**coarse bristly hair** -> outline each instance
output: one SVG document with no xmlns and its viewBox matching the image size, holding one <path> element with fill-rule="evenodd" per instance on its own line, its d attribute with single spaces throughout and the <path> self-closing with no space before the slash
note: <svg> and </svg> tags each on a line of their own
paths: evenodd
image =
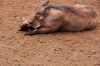
<svg viewBox="0 0 100 66">
<path fill-rule="evenodd" d="M 77 7 L 70 6 L 64 5 L 55 6 L 57 5 L 50 5 L 45 3 L 41 5 L 44 7 L 48 7 L 53 8 L 55 9 L 64 11 L 68 13 L 71 13 L 80 17 L 86 18 L 87 17 L 93 17 L 97 16 L 95 12 L 93 11 L 91 7 L 87 6 L 86 6 L 82 8 L 76 9 Z M 83 9 L 90 9 L 88 10 L 92 12 L 91 13 L 83 11 L 80 11 Z"/>
</svg>

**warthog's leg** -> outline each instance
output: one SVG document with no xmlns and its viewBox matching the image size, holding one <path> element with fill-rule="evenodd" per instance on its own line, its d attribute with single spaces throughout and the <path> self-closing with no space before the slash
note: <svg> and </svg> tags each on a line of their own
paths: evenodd
<svg viewBox="0 0 100 66">
<path fill-rule="evenodd" d="M 32 35 L 36 33 L 37 31 L 37 29 L 36 29 L 32 31 L 30 31 L 25 33 L 24 36 L 27 35 Z"/>
<path fill-rule="evenodd" d="M 25 34 L 23 35 L 32 35 L 38 33 L 50 33 L 56 31 L 56 29 L 46 28 L 40 28 L 36 29 L 32 31 L 28 32 Z"/>
</svg>

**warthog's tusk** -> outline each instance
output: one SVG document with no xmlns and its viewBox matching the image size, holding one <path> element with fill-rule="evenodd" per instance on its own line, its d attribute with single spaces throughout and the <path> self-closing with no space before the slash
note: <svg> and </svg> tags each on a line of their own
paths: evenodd
<svg viewBox="0 0 100 66">
<path fill-rule="evenodd" d="M 26 20 L 23 24 L 25 27 L 27 24 Z"/>
</svg>

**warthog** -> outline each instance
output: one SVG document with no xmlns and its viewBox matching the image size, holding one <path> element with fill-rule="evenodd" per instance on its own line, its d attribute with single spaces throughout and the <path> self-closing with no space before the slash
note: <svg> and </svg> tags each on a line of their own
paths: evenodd
<svg viewBox="0 0 100 66">
<path fill-rule="evenodd" d="M 26 35 L 32 35 L 38 33 L 49 33 L 54 32 L 58 30 L 65 31 L 80 31 L 94 28 L 97 24 L 97 16 L 95 12 L 94 13 L 93 9 L 88 6 L 82 5 L 76 5 L 72 7 L 73 6 L 69 6 L 61 5 L 60 6 L 52 5 L 49 4 L 49 1 L 46 2 L 36 7 L 34 11 L 31 15 L 26 18 L 23 18 L 21 23 L 18 25 L 21 27 L 20 30 L 24 30 L 28 31 L 26 30 L 31 29 L 30 31 L 26 32 L 25 36 Z"/>
</svg>

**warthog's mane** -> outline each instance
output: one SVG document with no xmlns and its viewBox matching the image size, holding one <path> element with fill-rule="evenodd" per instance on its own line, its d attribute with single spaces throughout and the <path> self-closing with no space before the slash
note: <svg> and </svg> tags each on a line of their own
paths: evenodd
<svg viewBox="0 0 100 66">
<path fill-rule="evenodd" d="M 95 12 L 91 10 L 92 9 L 88 6 L 78 9 L 76 9 L 77 7 L 70 6 L 64 5 L 58 5 L 60 6 L 53 5 L 43 4 L 43 7 L 48 7 L 46 6 L 59 10 L 64 11 L 68 13 L 71 13 L 80 17 L 86 18 L 87 16 L 89 18 L 97 16 Z M 84 8 L 87 9 L 90 9 L 88 10 L 92 12 L 91 13 L 82 11 L 80 10 Z"/>
</svg>

